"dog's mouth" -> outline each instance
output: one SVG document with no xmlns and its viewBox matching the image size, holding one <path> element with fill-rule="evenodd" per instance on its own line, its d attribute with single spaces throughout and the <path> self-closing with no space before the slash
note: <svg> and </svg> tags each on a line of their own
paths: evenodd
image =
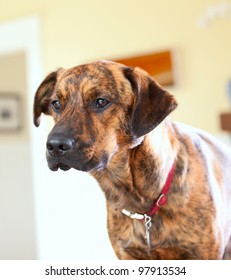
<svg viewBox="0 0 231 280">
<path fill-rule="evenodd" d="M 72 168 L 70 166 L 63 163 L 53 163 L 49 164 L 48 162 L 48 165 L 50 169 L 50 170 L 54 171 L 58 171 L 58 169 L 60 169 L 64 171 L 66 171 Z"/>
<path fill-rule="evenodd" d="M 47 157 L 48 167 L 49 167 L 51 171 L 58 171 L 59 169 L 64 171 L 68 171 L 69 169 L 73 168 L 77 170 L 82 171 L 89 172 L 93 170 L 102 170 L 106 166 L 108 161 L 108 157 L 105 155 L 98 159 L 97 159 L 93 157 L 89 159 L 87 160 L 89 161 L 73 160 L 68 160 L 64 158 L 59 158 Z"/>
</svg>

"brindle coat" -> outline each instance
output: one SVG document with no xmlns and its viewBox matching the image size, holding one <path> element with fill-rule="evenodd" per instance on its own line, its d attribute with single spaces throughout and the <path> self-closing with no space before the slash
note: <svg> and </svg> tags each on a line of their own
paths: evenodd
<svg viewBox="0 0 231 280">
<path fill-rule="evenodd" d="M 185 125 L 173 122 L 166 117 L 177 105 L 174 97 L 157 84 L 147 73 L 138 68 L 131 68 L 112 62 L 102 61 L 96 63 L 78 66 L 67 70 L 61 69 L 48 75 L 36 91 L 34 106 L 34 124 L 39 126 L 41 112 L 53 116 L 55 124 L 47 139 L 47 160 L 50 169 L 54 171 L 59 169 L 66 170 L 73 168 L 88 172 L 95 177 L 106 196 L 108 216 L 108 229 L 111 242 L 117 256 L 121 259 L 222 259 L 231 233 L 231 179 L 230 175 L 231 163 L 231 151 L 208 134 Z M 150 230 L 151 248 L 147 248 L 144 223 L 126 216 L 121 212 L 123 208 L 136 213 L 147 213 L 161 192 L 174 161 L 175 172 L 168 196 L 168 203 L 152 217 L 152 226 Z"/>
</svg>

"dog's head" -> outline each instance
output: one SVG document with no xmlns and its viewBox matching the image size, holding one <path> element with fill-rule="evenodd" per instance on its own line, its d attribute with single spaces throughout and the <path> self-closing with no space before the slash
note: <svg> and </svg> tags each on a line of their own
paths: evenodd
<svg viewBox="0 0 231 280">
<path fill-rule="evenodd" d="M 131 68 L 112 62 L 102 61 L 100 62 L 78 66 L 67 70 L 61 69 L 48 75 L 39 87 L 36 93 L 34 103 L 34 124 L 39 127 L 41 113 L 50 115 L 54 118 L 55 124 L 47 139 L 47 160 L 50 169 L 54 171 L 59 168 L 66 170 L 73 168 L 84 171 L 105 168 L 112 157 L 119 149 L 131 148 L 138 139 L 152 130 L 177 106 L 175 99 L 159 85 L 145 72 L 138 68 Z"/>
</svg>

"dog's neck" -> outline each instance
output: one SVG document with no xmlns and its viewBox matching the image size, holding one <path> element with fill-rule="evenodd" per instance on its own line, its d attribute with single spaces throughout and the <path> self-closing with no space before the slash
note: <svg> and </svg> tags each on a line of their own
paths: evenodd
<svg viewBox="0 0 231 280">
<path fill-rule="evenodd" d="M 140 144 L 132 148 L 120 149 L 111 159 L 107 167 L 103 170 L 96 172 L 92 172 L 92 174 L 97 180 L 105 194 L 107 201 L 111 207 L 121 210 L 125 208 L 131 211 L 143 213 L 149 211 L 150 208 L 154 201 L 160 194 L 176 156 L 176 148 L 169 137 L 169 131 L 171 128 L 171 122 L 166 121 L 145 136 Z"/>
</svg>

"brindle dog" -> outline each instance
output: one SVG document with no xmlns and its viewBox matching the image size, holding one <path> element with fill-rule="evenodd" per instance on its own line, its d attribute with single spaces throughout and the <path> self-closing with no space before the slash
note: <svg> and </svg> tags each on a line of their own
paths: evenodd
<svg viewBox="0 0 231 280">
<path fill-rule="evenodd" d="M 108 229 L 111 242 L 117 256 L 122 259 L 222 259 L 231 233 L 231 151 L 210 135 L 182 124 L 172 122 L 167 116 L 177 105 L 175 98 L 154 81 L 147 73 L 138 68 L 131 68 L 113 62 L 101 61 L 92 64 L 82 65 L 67 70 L 61 69 L 48 75 L 37 90 L 34 103 L 34 124 L 39 127 L 41 112 L 50 115 L 54 118 L 55 124 L 47 139 L 47 159 L 49 168 L 53 171 L 60 169 L 65 170 L 72 168 L 88 172 L 95 177 L 106 196 L 108 216 Z M 170 187 L 164 198 L 168 197 L 168 202 L 150 217 L 151 221 L 146 221 L 147 215 L 161 193 L 167 181 Z M 170 170 L 174 170 L 173 177 L 169 179 Z M 122 211 L 130 215 L 126 216 Z"/>
</svg>

